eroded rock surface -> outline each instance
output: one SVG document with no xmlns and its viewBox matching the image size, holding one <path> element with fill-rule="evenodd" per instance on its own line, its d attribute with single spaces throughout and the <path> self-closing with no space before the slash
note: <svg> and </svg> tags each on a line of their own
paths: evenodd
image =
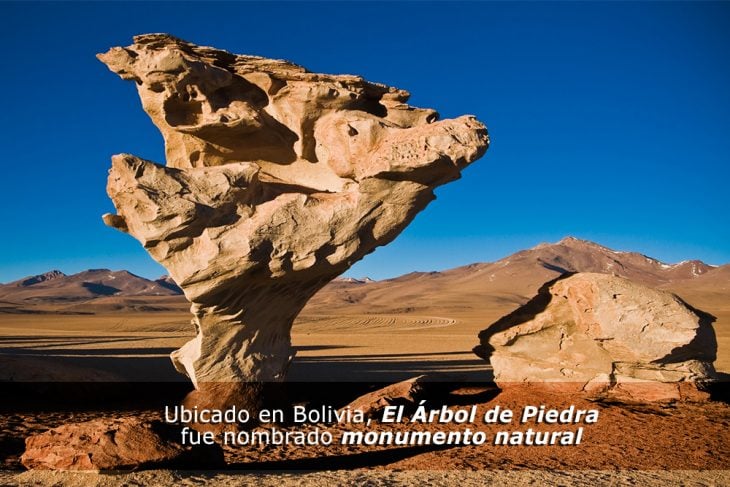
<svg viewBox="0 0 730 487">
<path fill-rule="evenodd" d="M 437 112 L 408 106 L 408 92 L 366 81 L 357 76 L 315 74 L 289 62 L 234 54 L 207 47 L 199 47 L 164 34 L 138 35 L 130 47 L 116 47 L 97 57 L 122 78 L 135 82 L 143 106 L 165 139 L 167 166 L 126 154 L 114 156 L 107 189 L 118 214 L 103 216 L 106 223 L 134 236 L 156 260 L 165 266 L 191 302 L 198 336 L 173 354 L 173 363 L 199 386 L 204 382 L 275 381 L 282 379 L 294 354 L 289 338 L 292 321 L 313 294 L 368 253 L 394 239 L 434 197 L 433 188 L 459 177 L 461 169 L 481 156 L 489 145 L 486 128 L 471 115 L 439 122 Z"/>
<path fill-rule="evenodd" d="M 136 418 L 120 418 L 122 419 L 98 420 L 64 425 L 26 439 L 26 449 L 20 461 L 26 468 L 36 469 L 98 471 L 130 470 L 142 468 L 163 467 L 175 467 L 188 469 L 219 466 L 223 463 L 223 453 L 219 446 L 192 447 L 180 444 L 180 434 L 174 428 L 159 421 L 149 422 Z"/>
<path fill-rule="evenodd" d="M 501 386 L 510 386 L 516 383 L 549 384 L 552 388 L 639 401 L 701 399 L 705 397 L 697 388 L 715 377 L 713 363 L 716 357 L 717 344 L 712 324 L 714 317 L 691 307 L 672 294 L 646 287 L 626 279 L 604 274 L 580 273 L 547 283 L 530 302 L 496 322 L 480 334 L 481 344 L 474 349 L 475 353 L 491 362 L 494 369 L 495 381 Z"/>
</svg>

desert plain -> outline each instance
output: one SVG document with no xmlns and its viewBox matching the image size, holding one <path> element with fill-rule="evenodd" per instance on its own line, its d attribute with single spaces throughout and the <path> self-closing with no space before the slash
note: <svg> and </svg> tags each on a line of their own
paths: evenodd
<svg viewBox="0 0 730 487">
<path fill-rule="evenodd" d="M 716 371 L 730 374 L 730 266 L 714 267 L 695 261 L 671 265 L 637 253 L 612 250 L 594 243 L 568 237 L 555 244 L 542 244 L 492 263 L 479 263 L 439 272 L 417 272 L 379 282 L 364 278 L 342 278 L 335 280 L 314 297 L 294 323 L 291 343 L 298 350 L 287 379 L 294 381 L 393 382 L 428 373 L 459 374 L 469 381 L 490 381 L 489 365 L 472 353 L 479 332 L 529 300 L 542 284 L 565 272 L 611 272 L 677 294 L 689 304 L 716 317 L 714 327 L 718 344 Z M 160 296 L 160 288 L 137 287 L 130 291 L 109 291 L 95 295 L 86 288 L 59 282 L 59 287 L 38 285 L 23 287 L 11 283 L 0 287 L 0 332 L 2 339 L 2 360 L 35 363 L 38 367 L 3 367 L 3 380 L 84 380 L 93 377 L 127 381 L 185 381 L 170 363 L 169 354 L 194 336 L 187 300 L 175 290 Z M 86 277 L 110 288 L 116 278 L 154 283 L 127 273 L 99 270 Z M 43 365 L 47 360 L 55 364 L 46 370 Z"/>
<path fill-rule="evenodd" d="M 388 280 L 337 278 L 313 298 L 293 325 L 292 342 L 297 351 L 287 381 L 303 383 L 329 383 L 341 392 L 338 408 L 355 398 L 357 388 L 342 388 L 342 384 L 388 384 L 425 374 L 434 380 L 461 383 L 443 401 L 452 406 L 475 404 L 481 410 L 496 405 L 548 404 L 552 407 L 596 407 L 594 403 L 547 392 L 497 390 L 488 364 L 472 352 L 481 330 L 529 300 L 542 284 L 563 273 L 580 271 L 612 273 L 675 293 L 691 305 L 717 317 L 714 326 L 719 349 L 715 366 L 723 382 L 730 371 L 730 268 L 711 266 L 697 261 L 667 264 L 637 253 L 613 250 L 594 243 L 570 237 L 556 243 L 542 244 L 492 263 L 479 263 L 440 272 L 416 272 Z M 274 446 L 266 448 L 226 448 L 226 460 L 235 472 L 189 474 L 166 470 L 129 474 L 129 482 L 237 482 L 241 473 L 257 472 L 256 482 L 315 484 L 330 475 L 333 482 L 356 482 L 373 469 L 373 485 L 429 479 L 436 484 L 513 481 L 519 485 L 540 482 L 590 483 L 591 479 L 607 482 L 641 481 L 649 486 L 681 481 L 688 485 L 721 485 L 726 482 L 730 450 L 730 408 L 723 388 L 707 404 L 598 405 L 602 415 L 600 426 L 588 430 L 585 444 L 571 447 L 498 447 L 493 445 L 446 448 L 333 447 L 301 448 Z M 168 354 L 194 336 L 186 301 L 173 286 L 164 287 L 125 272 L 97 270 L 78 278 L 66 276 L 24 286 L 16 282 L 0 287 L 0 327 L 3 381 L 172 383 L 191 388 L 186 378 L 175 371 Z M 112 415 L 160 416 L 160 403 L 146 403 L 137 410 L 128 406 L 110 410 L 18 412 L 6 416 L 0 438 L 7 475 L 18 469 L 23 437 L 64 423 Z M 89 482 L 76 474 L 29 472 L 9 481 L 78 483 Z M 284 471 L 338 471 L 292 477 Z M 99 485 L 115 485 L 113 480 L 102 476 L 93 480 Z M 330 432 L 342 431 L 343 426 L 329 425 Z"/>
</svg>

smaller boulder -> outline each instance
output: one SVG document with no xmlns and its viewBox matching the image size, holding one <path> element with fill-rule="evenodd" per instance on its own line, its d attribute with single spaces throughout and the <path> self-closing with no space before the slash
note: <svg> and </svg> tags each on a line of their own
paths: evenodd
<svg viewBox="0 0 730 487">
<path fill-rule="evenodd" d="M 481 343 L 473 352 L 491 362 L 497 384 L 502 388 L 517 384 L 537 385 L 567 392 L 581 392 L 592 396 L 634 401 L 702 400 L 709 396 L 700 389 L 715 378 L 713 363 L 716 357 L 717 344 L 712 324 L 714 317 L 690 306 L 673 294 L 647 287 L 617 276 L 591 273 L 578 273 L 547 283 L 531 301 L 493 324 L 479 335 Z"/>
<path fill-rule="evenodd" d="M 26 449 L 21 458 L 21 463 L 28 469 L 72 470 L 87 471 L 114 471 L 164 467 L 203 468 L 223 465 L 223 451 L 218 445 L 199 447 L 186 446 L 180 443 L 180 433 L 177 427 L 158 421 L 147 421 L 137 418 L 119 418 L 117 419 L 102 419 L 79 423 L 66 424 L 26 439 Z"/>
<path fill-rule="evenodd" d="M 368 417 L 374 417 L 386 407 L 393 405 L 413 405 L 420 399 L 423 393 L 423 374 L 397 383 L 392 384 L 359 397 L 345 407 L 354 410 L 360 410 Z"/>
<path fill-rule="evenodd" d="M 347 405 L 344 409 L 361 410 L 367 417 L 374 418 L 388 406 L 404 406 L 408 409 L 414 409 L 421 400 L 443 402 L 456 389 L 468 382 L 462 374 L 440 373 L 421 375 L 383 387 L 359 397 Z"/>
</svg>

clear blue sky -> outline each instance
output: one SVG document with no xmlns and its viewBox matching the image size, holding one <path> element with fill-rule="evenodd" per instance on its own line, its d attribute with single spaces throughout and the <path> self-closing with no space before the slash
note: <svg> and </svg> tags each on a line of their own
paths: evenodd
<svg viewBox="0 0 730 487">
<path fill-rule="evenodd" d="M 574 235 L 624 250 L 636 250 L 670 262 L 696 257 L 717 264 L 730 262 L 730 3 L 542 3 L 403 3 L 236 3 L 0 4 L 0 56 L 2 60 L 2 176 L 0 180 L 0 283 L 55 268 L 69 273 L 92 267 L 124 268 L 151 278 L 164 272 L 131 237 L 102 225 L 100 214 L 114 210 L 104 191 L 111 154 L 125 152 L 163 162 L 162 138 L 142 110 L 133 85 L 111 73 L 93 56 L 113 46 L 130 44 L 134 33 L 167 32 L 193 42 L 243 53 L 289 59 L 313 71 L 357 74 L 411 91 L 413 105 L 436 108 L 445 118 L 471 112 L 488 125 L 493 144 L 486 156 L 464 172 L 462 179 L 436 191 L 438 197 L 393 244 L 377 250 L 348 273 L 382 278 L 417 270 L 437 270 L 478 261 L 490 261 L 541 242 Z"/>
</svg>

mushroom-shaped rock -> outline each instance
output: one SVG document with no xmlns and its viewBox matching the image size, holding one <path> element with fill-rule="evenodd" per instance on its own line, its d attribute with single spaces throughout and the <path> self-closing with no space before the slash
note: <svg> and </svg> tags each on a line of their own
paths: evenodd
<svg viewBox="0 0 730 487">
<path fill-rule="evenodd" d="M 135 36 L 133 46 L 114 48 L 98 56 L 115 74 L 135 82 L 143 107 L 164 136 L 167 164 L 161 165 L 126 154 L 113 156 L 107 189 L 118 214 L 105 216 L 104 222 L 137 238 L 154 259 L 163 265 L 191 302 L 197 337 L 172 354 L 174 365 L 199 387 L 204 383 L 281 381 L 294 354 L 289 332 L 294 318 L 313 294 L 377 247 L 391 242 L 433 198 L 433 188 L 458 178 L 462 169 L 485 153 L 489 141 L 486 128 L 472 116 L 440 121 L 435 111 L 407 106 L 408 92 L 367 81 L 358 76 L 315 74 L 289 62 L 242 55 L 196 45 L 162 34 Z"/>
<path fill-rule="evenodd" d="M 580 273 L 548 282 L 532 300 L 512 313 L 502 318 L 479 334 L 481 344 L 474 349 L 475 353 L 491 362 L 496 382 L 502 387 L 529 384 L 623 399 L 643 401 L 691 399 L 701 399 L 706 396 L 697 389 L 715 377 L 713 363 L 716 357 L 717 344 L 712 324 L 714 317 L 691 307 L 671 293 L 649 288 L 626 279 L 606 274 Z"/>
</svg>

